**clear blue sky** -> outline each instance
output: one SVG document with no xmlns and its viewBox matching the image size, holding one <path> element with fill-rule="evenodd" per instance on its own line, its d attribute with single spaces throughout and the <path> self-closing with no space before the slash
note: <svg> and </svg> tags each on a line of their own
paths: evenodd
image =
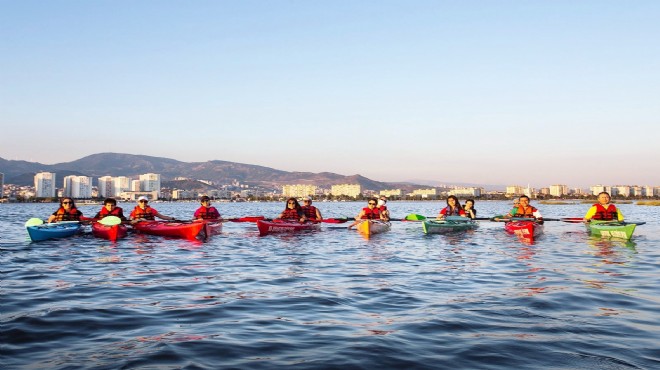
<svg viewBox="0 0 660 370">
<path fill-rule="evenodd" d="M 148 1 L 0 1 L 0 157 L 53 164 L 107 151 L 167 157 L 184 161 L 226 160 L 261 165 L 289 171 L 333 172 L 349 175 L 358 173 L 380 181 L 426 180 L 543 186 L 558 183 L 584 187 L 593 184 L 660 184 L 660 1 Z"/>
</svg>

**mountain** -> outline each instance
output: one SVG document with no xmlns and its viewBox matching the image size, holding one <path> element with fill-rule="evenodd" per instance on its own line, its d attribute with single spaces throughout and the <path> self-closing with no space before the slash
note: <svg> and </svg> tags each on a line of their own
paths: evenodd
<svg viewBox="0 0 660 370">
<path fill-rule="evenodd" d="M 327 188 L 336 184 L 360 184 L 364 189 L 379 190 L 398 188 L 409 191 L 421 186 L 410 183 L 390 183 L 375 181 L 359 175 L 346 176 L 328 172 L 315 173 L 307 172 L 289 172 L 262 166 L 217 160 L 202 162 L 183 162 L 167 158 L 117 153 L 100 153 L 87 156 L 78 160 L 50 165 L 31 162 L 0 159 L 0 172 L 5 173 L 5 182 L 20 185 L 32 185 L 34 173 L 45 171 L 57 173 L 57 183 L 59 184 L 65 175 L 83 175 L 92 177 L 95 185 L 98 178 L 104 176 L 126 176 L 134 178 L 141 174 L 150 173 L 157 173 L 161 175 L 163 185 L 169 184 L 175 178 L 182 177 L 198 180 L 207 180 L 219 184 L 231 184 L 232 182 L 269 188 L 278 188 L 285 184 L 311 184 Z M 177 181 L 176 186 L 199 186 L 199 181 L 185 182 Z"/>
</svg>

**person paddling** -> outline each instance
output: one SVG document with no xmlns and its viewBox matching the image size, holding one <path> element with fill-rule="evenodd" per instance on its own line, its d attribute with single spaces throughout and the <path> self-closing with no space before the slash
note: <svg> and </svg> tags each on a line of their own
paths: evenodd
<svg viewBox="0 0 660 370">
<path fill-rule="evenodd" d="M 457 197 L 453 195 L 448 196 L 446 202 L 448 207 L 443 208 L 438 215 L 436 219 L 443 219 L 449 216 L 459 216 L 466 217 L 465 211 L 463 209 Z"/>
<path fill-rule="evenodd" d="M 123 209 L 121 207 L 117 207 L 117 203 L 115 199 L 111 198 L 106 198 L 104 201 L 104 205 L 102 209 L 93 217 L 98 220 L 108 216 L 114 216 L 119 217 L 123 221 L 127 220 L 123 213 Z"/>
<path fill-rule="evenodd" d="M 507 214 L 502 217 L 506 219 L 511 218 L 532 218 L 538 223 L 543 223 L 543 219 L 541 214 L 539 210 L 529 204 L 531 199 L 525 195 L 519 196 L 519 202 L 518 206 L 514 208 Z"/>
<path fill-rule="evenodd" d="M 383 219 L 387 221 L 391 220 L 390 219 L 390 213 L 386 205 L 388 199 L 384 196 L 380 196 L 377 203 L 377 207 L 381 214 Z"/>
<path fill-rule="evenodd" d="M 301 207 L 296 198 L 287 198 L 286 208 L 280 214 L 278 218 L 282 220 L 293 221 L 305 222 L 307 219 Z"/>
<path fill-rule="evenodd" d="M 369 198 L 368 201 L 368 206 L 362 209 L 358 215 L 355 219 L 356 221 L 347 227 L 351 230 L 351 228 L 364 220 L 385 220 L 379 209 L 377 207 L 377 198 Z"/>
<path fill-rule="evenodd" d="M 67 221 L 81 221 L 83 218 L 83 213 L 76 208 L 75 204 L 73 199 L 69 197 L 65 197 L 60 200 L 60 207 L 51 215 L 49 217 L 47 221 L 49 223 Z"/>
<path fill-rule="evenodd" d="M 133 223 L 141 221 L 153 221 L 157 217 L 166 220 L 175 220 L 175 217 L 166 216 L 161 214 L 155 209 L 149 206 L 148 203 L 149 202 L 148 198 L 144 196 L 140 196 L 138 199 L 138 204 L 133 210 L 129 216 Z"/>
<path fill-rule="evenodd" d="M 624 222 L 624 217 L 620 210 L 619 211 L 615 205 L 610 203 L 611 198 L 609 192 L 602 192 L 598 194 L 598 203 L 596 203 L 589 209 L 584 217 L 584 222 L 589 222 L 592 220 L 603 220 L 610 221 L 615 220 L 620 222 Z"/>
<path fill-rule="evenodd" d="M 207 196 L 202 196 L 200 199 L 201 206 L 196 210 L 194 214 L 193 219 L 198 220 L 222 220 L 220 214 L 216 208 L 211 205 L 211 199 Z"/>
<path fill-rule="evenodd" d="M 319 222 L 323 220 L 322 216 L 318 208 L 312 205 L 312 199 L 309 195 L 303 199 L 303 204 L 302 208 L 303 212 L 307 218 L 308 220 L 313 221 Z"/>
</svg>

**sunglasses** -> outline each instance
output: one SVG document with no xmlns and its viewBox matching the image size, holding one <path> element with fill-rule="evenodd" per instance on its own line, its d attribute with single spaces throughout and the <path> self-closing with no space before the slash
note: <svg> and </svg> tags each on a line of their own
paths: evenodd
<svg viewBox="0 0 660 370">
<path fill-rule="evenodd" d="M 309 201 L 311 200 L 305 200 L 302 202 L 307 203 L 311 202 Z"/>
<path fill-rule="evenodd" d="M 146 200 L 140 200 L 139 203 L 148 203 L 148 201 Z"/>
<path fill-rule="evenodd" d="M 69 201 L 66 201 L 62 202 L 62 204 L 72 204 L 74 203 Z"/>
</svg>

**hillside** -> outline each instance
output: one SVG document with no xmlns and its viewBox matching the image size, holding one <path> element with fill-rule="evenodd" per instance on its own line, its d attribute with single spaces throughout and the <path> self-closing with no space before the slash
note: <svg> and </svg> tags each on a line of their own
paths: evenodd
<svg viewBox="0 0 660 370">
<path fill-rule="evenodd" d="M 183 162 L 167 158 L 117 153 L 98 153 L 74 161 L 47 165 L 33 162 L 6 160 L 0 157 L 0 172 L 5 173 L 5 182 L 21 185 L 32 185 L 34 173 L 44 171 L 57 173 L 58 184 L 65 175 L 84 175 L 92 177 L 95 185 L 99 176 L 125 176 L 137 178 L 138 175 L 151 172 L 161 174 L 163 183 L 179 177 L 212 181 L 219 184 L 228 184 L 235 181 L 253 186 L 277 188 L 285 184 L 312 184 L 323 187 L 330 187 L 331 185 L 347 183 L 353 184 L 358 183 L 367 189 L 376 190 L 399 188 L 408 191 L 421 186 L 409 183 L 389 183 L 376 181 L 359 175 L 348 176 L 327 172 L 316 173 L 306 172 L 289 172 L 262 166 L 217 160 L 202 162 Z"/>
</svg>

